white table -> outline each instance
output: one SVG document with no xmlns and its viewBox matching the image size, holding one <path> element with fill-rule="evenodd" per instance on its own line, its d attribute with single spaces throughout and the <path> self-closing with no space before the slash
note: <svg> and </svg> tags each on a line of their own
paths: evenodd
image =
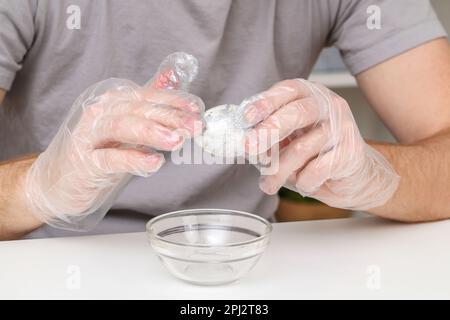
<svg viewBox="0 0 450 320">
<path fill-rule="evenodd" d="M 410 225 L 389 222 L 373 218 L 355 218 L 353 219 L 275 224 L 271 245 L 256 267 L 244 278 L 238 282 L 220 287 L 200 287 L 184 283 L 171 277 L 160 263 L 148 244 L 144 233 L 123 234 L 6 242 L 0 243 L 0 298 L 123 298 L 168 299 L 267 299 L 336 298 L 450 298 L 450 221 Z"/>
</svg>

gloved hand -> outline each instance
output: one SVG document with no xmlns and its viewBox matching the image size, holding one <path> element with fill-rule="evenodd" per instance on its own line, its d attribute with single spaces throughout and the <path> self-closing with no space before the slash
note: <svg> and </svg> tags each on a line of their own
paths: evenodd
<svg viewBox="0 0 450 320">
<path fill-rule="evenodd" d="M 255 150 L 259 153 L 269 150 L 274 156 L 274 147 L 279 148 L 278 170 L 273 174 L 261 177 L 260 188 L 268 194 L 275 194 L 283 185 L 303 195 L 315 198 L 331 206 L 357 210 L 365 210 L 382 205 L 390 199 L 397 188 L 400 178 L 383 156 L 364 141 L 359 132 L 347 102 L 342 98 L 322 85 L 309 82 L 301 79 L 281 81 L 267 91 L 245 100 L 239 107 L 245 123 L 240 126 L 255 127 L 247 133 L 246 150 Z M 271 142 L 267 139 L 274 132 L 278 133 L 278 139 Z"/>
<path fill-rule="evenodd" d="M 101 220 L 112 205 L 117 195 L 129 181 L 132 175 L 147 177 L 158 170 L 164 162 L 164 156 L 154 150 L 172 151 L 180 147 L 186 139 L 202 132 L 201 119 L 204 108 L 203 102 L 198 97 L 188 94 L 186 90 L 197 74 L 198 64 L 194 57 L 184 53 L 174 53 L 165 59 L 153 79 L 142 88 L 131 81 L 120 79 L 109 79 L 93 85 L 78 97 L 58 132 L 45 152 L 41 154 L 28 171 L 26 179 L 26 194 L 30 211 L 42 221 L 57 228 L 81 231 L 92 229 Z"/>
</svg>

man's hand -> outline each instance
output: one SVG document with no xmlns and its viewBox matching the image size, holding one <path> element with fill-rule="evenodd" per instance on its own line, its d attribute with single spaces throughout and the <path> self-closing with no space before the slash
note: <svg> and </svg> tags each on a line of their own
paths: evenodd
<svg viewBox="0 0 450 320">
<path fill-rule="evenodd" d="M 313 197 L 335 207 L 364 210 L 383 205 L 394 193 L 398 185 L 399 178 L 384 157 L 365 143 L 360 134 L 348 105 L 344 99 L 321 85 L 312 83 L 305 80 L 298 79 L 280 82 L 268 90 L 247 100 L 244 116 L 248 124 L 258 124 L 248 135 L 247 146 L 248 150 L 264 151 L 259 147 L 267 144 L 265 140 L 274 130 L 278 133 L 280 144 L 279 169 L 275 174 L 261 177 L 260 188 L 268 194 L 274 194 L 284 185 L 306 196 Z"/>
<path fill-rule="evenodd" d="M 179 89 L 184 89 L 194 77 L 197 70 L 189 64 L 198 63 L 189 55 L 178 53 L 168 57 L 161 67 L 158 73 L 148 85 L 140 87 L 128 80 L 112 79 L 101 82 L 86 90 L 76 101 L 64 123 L 46 151 L 39 156 L 28 172 L 25 189 L 29 211 L 41 220 L 55 227 L 74 230 L 86 230 L 94 227 L 110 207 L 117 194 L 132 174 L 146 177 L 158 170 L 162 166 L 164 159 L 163 155 L 154 150 L 172 151 L 180 147 L 185 139 L 201 133 L 201 114 L 204 109 L 203 103 L 199 98 Z"/>
<path fill-rule="evenodd" d="M 285 116 L 284 123 L 294 124 L 284 128 L 295 128 L 297 123 L 306 122 L 309 126 L 303 124 L 296 131 L 280 130 L 289 137 L 279 144 L 282 148 L 287 144 L 298 147 L 291 149 L 291 155 L 298 154 L 287 160 L 289 153 L 281 152 L 282 166 L 280 172 L 290 172 L 283 168 L 300 168 L 293 171 L 286 181 L 291 188 L 297 186 L 300 192 L 323 200 L 330 205 L 360 208 L 360 199 L 368 197 L 370 192 L 378 193 L 377 186 L 384 186 L 389 180 L 379 178 L 392 176 L 392 188 L 395 184 L 394 174 L 383 175 L 382 170 L 366 171 L 367 175 L 360 175 L 368 160 L 372 159 L 373 168 L 389 168 L 387 164 L 379 166 L 386 158 L 401 178 L 398 188 L 394 194 L 384 205 L 369 209 L 371 213 L 390 219 L 408 222 L 427 221 L 450 218 L 450 46 L 447 38 L 439 38 L 401 54 L 357 75 L 358 84 L 379 116 L 398 140 L 399 144 L 374 143 L 363 144 L 344 101 L 322 87 L 311 87 L 313 91 L 319 92 L 320 100 L 334 101 L 339 107 L 333 112 L 341 114 L 334 123 L 339 125 L 327 125 L 322 108 L 318 109 L 312 119 L 301 115 L 297 110 L 311 108 L 313 103 L 290 103 L 295 95 L 304 95 L 304 90 L 283 94 L 286 90 L 276 85 L 270 94 L 276 96 L 263 99 L 256 111 L 247 111 L 252 121 L 259 121 L 267 117 L 267 127 L 281 127 L 281 118 L 268 116 L 272 112 Z M 262 189 L 273 194 L 286 178 L 285 174 L 262 178 Z M 317 147 L 325 140 L 328 131 L 337 133 L 319 153 Z M 246 104 L 256 102 L 262 96 L 256 96 Z M 290 86 L 294 84 L 290 81 L 280 86 Z M 323 179 L 330 176 L 334 178 L 323 183 Z M 347 198 L 356 191 L 362 194 Z M 311 154 L 318 153 L 318 157 L 310 159 Z M 353 140 L 345 138 L 342 145 L 342 138 L 354 136 Z M 377 150 L 383 157 L 374 153 L 373 149 Z M 335 190 L 342 199 L 336 199 Z M 315 169 L 309 174 L 304 170 Z M 337 147 L 340 151 L 332 151 Z"/>
</svg>

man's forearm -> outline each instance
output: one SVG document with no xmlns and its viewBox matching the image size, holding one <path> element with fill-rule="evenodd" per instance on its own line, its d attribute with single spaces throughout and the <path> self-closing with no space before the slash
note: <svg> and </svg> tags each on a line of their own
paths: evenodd
<svg viewBox="0 0 450 320">
<path fill-rule="evenodd" d="M 16 239 L 30 232 L 39 227 L 42 223 L 33 216 L 28 210 L 24 186 L 25 182 L 25 177 L 27 170 L 37 157 L 31 156 L 26 158 L 0 163 L 0 240 L 5 240 Z"/>
<path fill-rule="evenodd" d="M 393 197 L 383 206 L 368 211 L 372 213 L 386 218 L 408 222 L 427 221 L 450 218 L 450 128 L 434 136 L 410 145 L 395 145 L 375 143 L 370 143 L 373 147 L 383 154 L 401 177 L 399 186 Z"/>
</svg>

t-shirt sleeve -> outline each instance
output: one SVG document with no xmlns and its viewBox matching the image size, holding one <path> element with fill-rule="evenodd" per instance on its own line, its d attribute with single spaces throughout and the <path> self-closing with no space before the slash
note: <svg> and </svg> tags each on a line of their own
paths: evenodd
<svg viewBox="0 0 450 320">
<path fill-rule="evenodd" d="M 341 0 L 336 2 L 334 25 L 329 36 L 328 45 L 333 45 L 339 49 L 345 63 L 353 75 L 357 74 L 388 59 L 434 39 L 447 36 L 446 32 L 441 24 L 428 0 Z"/>
<path fill-rule="evenodd" d="M 32 44 L 34 37 L 35 29 L 34 24 L 35 8 L 36 10 L 35 1 L 31 0 L 0 0 L 0 88 L 4 89 L 8 91 L 11 87 L 17 72 L 21 69 L 23 60 L 25 56 Z"/>
</svg>

